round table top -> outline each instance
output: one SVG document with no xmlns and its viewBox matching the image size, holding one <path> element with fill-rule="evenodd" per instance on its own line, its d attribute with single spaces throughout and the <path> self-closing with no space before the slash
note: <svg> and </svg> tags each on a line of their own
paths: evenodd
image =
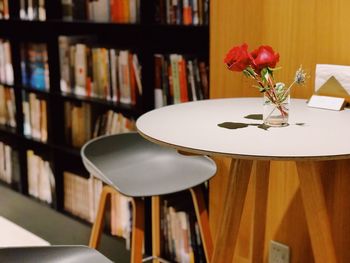
<svg viewBox="0 0 350 263">
<path fill-rule="evenodd" d="M 241 159 L 266 159 L 270 160 L 277 159 L 291 160 L 300 159 L 343 159 L 350 158 L 350 110 L 335 111 L 312 108 L 307 106 L 306 100 L 292 99 L 290 107 L 289 127 L 271 127 L 266 130 L 258 126 L 263 121 L 256 118 L 263 112 L 262 98 L 233 98 L 231 99 L 216 99 L 184 103 L 163 107 L 146 113 L 137 120 L 136 125 L 140 134 L 151 141 L 185 151 L 209 155 L 221 155 Z M 237 123 L 244 128 L 232 128 L 237 127 Z"/>
</svg>

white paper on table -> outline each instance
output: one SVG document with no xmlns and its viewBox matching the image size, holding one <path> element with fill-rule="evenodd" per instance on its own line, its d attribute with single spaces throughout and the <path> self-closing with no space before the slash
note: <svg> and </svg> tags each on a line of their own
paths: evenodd
<svg viewBox="0 0 350 263">
<path fill-rule="evenodd" d="M 334 76 L 339 82 L 347 92 L 349 95 L 350 93 L 350 66 L 341 65 L 323 64 L 317 64 L 316 66 L 315 83 L 315 91 L 317 91 L 330 77 Z"/>
</svg>

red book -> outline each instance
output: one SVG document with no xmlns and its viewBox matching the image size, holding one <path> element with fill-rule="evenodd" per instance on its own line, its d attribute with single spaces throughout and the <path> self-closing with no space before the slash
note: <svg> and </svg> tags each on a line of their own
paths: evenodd
<svg viewBox="0 0 350 263">
<path fill-rule="evenodd" d="M 189 6 L 189 2 L 188 0 L 184 0 L 183 3 L 183 24 L 186 25 L 191 25 L 192 23 L 192 9 L 190 5 Z"/>
<path fill-rule="evenodd" d="M 135 73 L 133 65 L 133 54 L 129 53 L 129 67 L 130 85 L 130 89 L 131 103 L 132 105 L 136 105 L 137 90 L 136 85 L 136 80 Z"/>
<path fill-rule="evenodd" d="M 184 60 L 182 56 L 181 59 L 179 61 L 179 70 L 180 88 L 180 101 L 182 102 L 186 102 L 189 100 L 188 95 L 187 79 L 186 68 L 186 63 L 185 58 Z"/>
<path fill-rule="evenodd" d="M 114 22 L 121 22 L 123 9 L 122 8 L 122 0 L 110 0 L 110 13 L 111 21 Z"/>
</svg>

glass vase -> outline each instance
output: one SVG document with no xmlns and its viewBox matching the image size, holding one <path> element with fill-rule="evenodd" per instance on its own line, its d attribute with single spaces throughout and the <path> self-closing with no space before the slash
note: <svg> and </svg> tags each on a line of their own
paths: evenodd
<svg viewBox="0 0 350 263">
<path fill-rule="evenodd" d="M 264 94 L 263 113 L 263 120 L 264 124 L 273 127 L 281 127 L 288 126 L 289 111 L 290 105 L 290 94 L 288 91 L 288 94 L 284 94 L 283 99 L 279 101 L 272 101 L 269 97 Z"/>
</svg>

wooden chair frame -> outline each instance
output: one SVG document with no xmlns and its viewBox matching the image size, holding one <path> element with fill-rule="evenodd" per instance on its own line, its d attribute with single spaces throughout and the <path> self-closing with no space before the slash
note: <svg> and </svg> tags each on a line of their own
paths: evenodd
<svg viewBox="0 0 350 263">
<path fill-rule="evenodd" d="M 203 244 L 203 246 L 207 262 L 210 262 L 213 254 L 213 244 L 209 226 L 208 214 L 201 186 L 197 186 L 188 190 L 192 193 L 191 194 Z M 132 202 L 132 215 L 133 220 L 132 224 L 131 257 L 131 263 L 138 263 L 142 262 L 142 250 L 144 238 L 144 201 L 139 197 L 137 198 L 131 198 Z M 103 188 L 100 199 L 99 206 L 95 221 L 92 230 L 89 243 L 89 247 L 97 249 L 100 241 L 101 235 L 103 229 L 104 217 L 107 204 L 110 202 L 114 193 L 120 193 L 115 189 L 107 184 Z M 163 260 L 158 259 L 160 256 L 160 234 L 159 211 L 159 197 L 152 197 L 152 255 L 151 259 L 155 262 L 159 262 Z"/>
</svg>

